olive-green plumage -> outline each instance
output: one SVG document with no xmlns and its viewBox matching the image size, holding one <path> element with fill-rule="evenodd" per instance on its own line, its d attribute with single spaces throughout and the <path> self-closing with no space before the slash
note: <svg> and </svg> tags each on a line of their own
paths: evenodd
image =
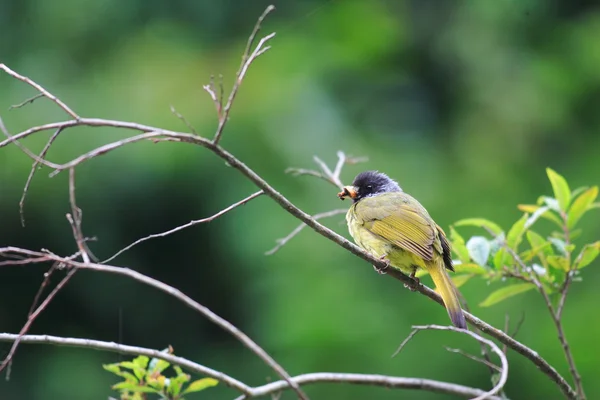
<svg viewBox="0 0 600 400">
<path fill-rule="evenodd" d="M 450 246 L 443 230 L 435 223 L 426 210 L 417 200 L 402 191 L 396 183 L 383 174 L 368 171 L 358 175 L 352 186 L 346 187 L 340 195 L 342 199 L 347 196 L 352 197 L 355 202 L 350 208 L 346 217 L 350 234 L 358 245 L 377 257 L 387 259 L 391 266 L 413 276 L 418 268 L 422 268 L 430 274 L 443 300 L 453 324 L 460 328 L 466 328 L 466 323 L 457 294 L 456 289 L 445 269 L 453 271 Z"/>
</svg>

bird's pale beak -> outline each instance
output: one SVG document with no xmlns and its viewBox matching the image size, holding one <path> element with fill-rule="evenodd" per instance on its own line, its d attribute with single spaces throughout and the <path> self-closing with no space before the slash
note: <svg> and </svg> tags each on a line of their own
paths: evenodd
<svg viewBox="0 0 600 400">
<path fill-rule="evenodd" d="M 347 197 L 351 197 L 349 198 L 354 199 L 358 196 L 358 192 L 354 186 L 345 186 L 342 191 L 337 194 L 338 197 L 342 200 L 343 200 Z"/>
</svg>

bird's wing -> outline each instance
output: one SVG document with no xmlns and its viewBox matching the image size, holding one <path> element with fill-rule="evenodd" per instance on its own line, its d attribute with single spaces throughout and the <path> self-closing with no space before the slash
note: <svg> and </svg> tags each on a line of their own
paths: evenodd
<svg viewBox="0 0 600 400">
<path fill-rule="evenodd" d="M 437 226 L 424 208 L 414 199 L 403 193 L 387 193 L 372 197 L 368 197 L 361 200 L 356 204 L 356 213 L 366 229 L 398 247 L 415 254 L 429 261 L 433 259 L 434 253 L 443 254 L 444 250 L 438 234 Z"/>
</svg>

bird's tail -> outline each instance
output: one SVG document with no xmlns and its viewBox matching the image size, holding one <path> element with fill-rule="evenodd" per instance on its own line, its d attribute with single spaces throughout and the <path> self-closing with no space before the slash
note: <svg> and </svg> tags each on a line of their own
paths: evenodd
<svg viewBox="0 0 600 400">
<path fill-rule="evenodd" d="M 459 328 L 467 329 L 466 322 L 457 293 L 456 288 L 446 271 L 442 263 L 440 257 L 440 262 L 433 265 L 428 271 L 430 274 L 438 292 L 442 298 L 453 325 Z"/>
</svg>

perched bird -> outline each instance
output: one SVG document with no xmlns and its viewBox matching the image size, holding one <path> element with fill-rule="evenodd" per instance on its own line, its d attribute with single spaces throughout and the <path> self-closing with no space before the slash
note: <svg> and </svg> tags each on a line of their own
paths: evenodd
<svg viewBox="0 0 600 400">
<path fill-rule="evenodd" d="M 442 298 L 451 320 L 456 327 L 466 329 L 466 321 L 457 295 L 457 291 L 446 270 L 454 271 L 451 255 L 450 245 L 443 230 L 435 223 L 426 210 L 417 200 L 402 191 L 399 185 L 385 174 L 374 171 L 369 171 L 358 174 L 351 185 L 344 187 L 342 192 L 338 193 L 338 197 L 343 200 L 349 196 L 354 202 L 346 215 L 349 231 L 356 244 L 375 256 L 387 262 L 391 266 L 415 278 L 416 269 L 422 268 L 430 274 L 437 289 Z"/>
</svg>

